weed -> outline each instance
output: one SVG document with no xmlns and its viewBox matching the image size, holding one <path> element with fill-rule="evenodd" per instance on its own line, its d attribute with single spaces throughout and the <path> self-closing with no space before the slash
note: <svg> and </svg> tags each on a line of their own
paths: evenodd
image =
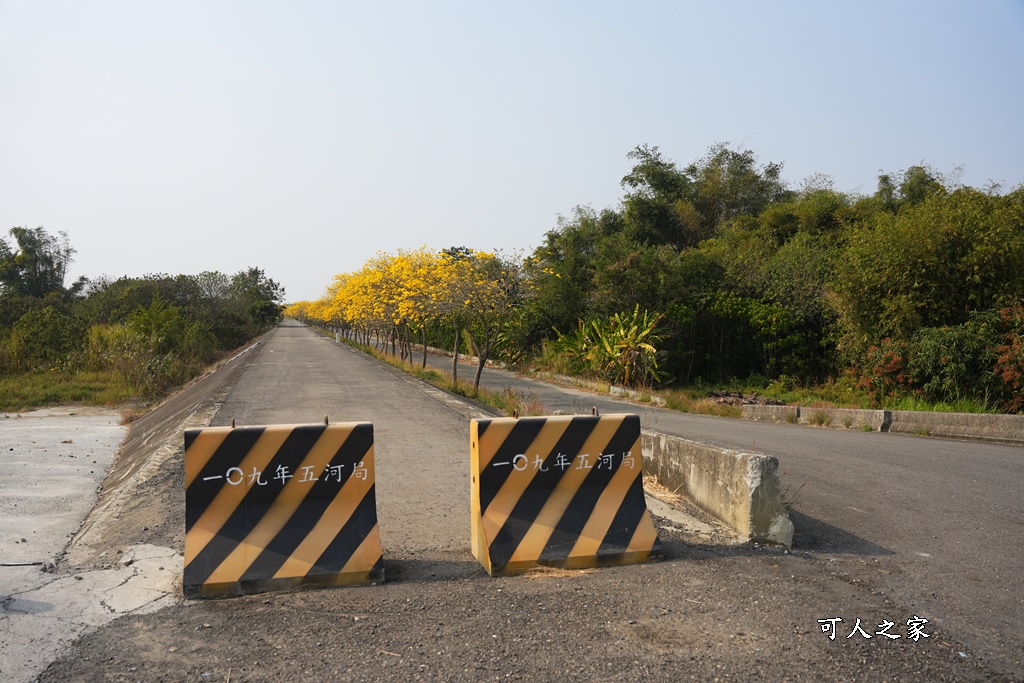
<svg viewBox="0 0 1024 683">
<path fill-rule="evenodd" d="M 828 427 L 831 423 L 831 417 L 829 413 L 817 409 L 810 414 L 809 419 L 810 424 L 817 426 L 823 426 Z"/>
<path fill-rule="evenodd" d="M 874 430 L 873 426 L 869 424 L 865 423 L 864 423 L 860 426 L 860 430 L 863 432 L 873 432 Z"/>
<path fill-rule="evenodd" d="M 787 484 L 785 488 L 782 491 L 780 496 L 783 505 L 787 512 L 792 512 L 794 509 L 801 492 L 807 484 L 806 481 L 802 483 L 794 490 L 792 484 Z"/>
<path fill-rule="evenodd" d="M 739 418 L 742 413 L 742 407 L 728 404 L 721 404 L 710 398 L 705 398 L 693 402 L 691 406 L 690 412 L 707 415 Z"/>
<path fill-rule="evenodd" d="M 126 426 L 132 423 L 144 415 L 146 411 L 141 411 L 133 407 L 128 407 L 120 411 L 120 424 Z"/>
<path fill-rule="evenodd" d="M 850 416 L 844 416 L 842 422 L 845 429 L 850 429 L 853 423 L 853 418 Z"/>
<path fill-rule="evenodd" d="M 597 572 L 595 568 L 587 568 L 573 569 L 537 564 L 530 568 L 523 574 L 525 578 L 537 580 L 538 579 L 554 579 L 569 578 Z"/>
</svg>

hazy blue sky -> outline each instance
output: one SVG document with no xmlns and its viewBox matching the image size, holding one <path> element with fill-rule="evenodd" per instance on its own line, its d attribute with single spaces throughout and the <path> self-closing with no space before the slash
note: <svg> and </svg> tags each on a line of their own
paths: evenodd
<svg viewBox="0 0 1024 683">
<path fill-rule="evenodd" d="M 259 266 L 286 288 L 289 300 L 318 298 L 335 273 L 355 270 L 378 250 L 459 245 L 482 249 L 531 250 L 576 205 L 617 206 L 631 148 L 648 142 L 682 165 L 698 159 L 717 141 L 754 151 L 761 162 L 783 162 L 785 179 L 795 187 L 813 172 L 831 175 L 838 190 L 871 194 L 878 174 L 925 162 L 944 174 L 963 165 L 962 183 L 985 188 L 992 180 L 1009 188 L 1024 182 L 1024 8 L 1023 0 L 800 2 L 502 2 L 438 0 L 419 2 L 0 0 L 0 230 L 17 225 L 67 231 L 77 252 L 72 276 L 175 274 Z"/>
</svg>

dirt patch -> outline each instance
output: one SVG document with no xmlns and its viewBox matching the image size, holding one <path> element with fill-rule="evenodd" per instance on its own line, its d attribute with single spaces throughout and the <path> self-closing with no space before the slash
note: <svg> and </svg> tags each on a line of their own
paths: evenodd
<svg viewBox="0 0 1024 683">
<path fill-rule="evenodd" d="M 133 495 L 125 497 L 111 521 L 104 529 L 103 542 L 118 549 L 137 544 L 147 544 L 175 549 L 180 552 L 184 546 L 184 516 L 185 504 L 183 447 L 159 464 L 153 474 L 139 481 L 133 488 Z M 108 555 L 95 557 L 92 562 L 106 563 L 111 559 Z M 75 557 L 80 561 L 73 564 L 77 570 L 82 568 L 81 558 Z"/>
</svg>

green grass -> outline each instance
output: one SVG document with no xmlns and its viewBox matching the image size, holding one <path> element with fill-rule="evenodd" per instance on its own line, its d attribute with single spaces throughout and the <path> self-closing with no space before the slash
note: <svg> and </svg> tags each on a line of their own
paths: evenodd
<svg viewBox="0 0 1024 683">
<path fill-rule="evenodd" d="M 915 396 L 906 396 L 888 400 L 884 408 L 891 410 L 972 413 L 986 413 L 999 412 L 993 410 L 982 400 L 963 397 L 937 402 L 929 402 Z"/>
<path fill-rule="evenodd" d="M 96 371 L 72 373 L 39 371 L 4 377 L 0 377 L 0 411 L 17 412 L 43 407 L 70 403 L 97 406 L 117 406 L 131 402 L 137 398 L 130 388 L 114 373 Z"/>
<path fill-rule="evenodd" d="M 788 405 L 798 405 L 814 408 L 878 409 L 935 412 L 989 413 L 1001 412 L 985 397 L 978 398 L 953 396 L 943 401 L 930 401 L 920 396 L 911 394 L 885 397 L 880 404 L 869 393 L 844 380 L 831 380 L 814 386 L 802 386 L 790 379 L 784 377 L 765 383 L 746 383 L 734 381 L 722 386 L 709 386 L 708 389 L 737 391 L 744 394 L 756 393 L 761 396 L 777 399 Z"/>
</svg>

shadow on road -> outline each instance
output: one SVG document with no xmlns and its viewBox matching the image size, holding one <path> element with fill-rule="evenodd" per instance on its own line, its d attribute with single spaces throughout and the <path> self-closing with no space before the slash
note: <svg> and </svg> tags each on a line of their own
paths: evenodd
<svg viewBox="0 0 1024 683">
<path fill-rule="evenodd" d="M 790 511 L 790 516 L 795 528 L 793 543 L 793 549 L 841 554 L 886 556 L 895 554 L 893 551 L 842 529 L 796 511 Z"/>
</svg>

